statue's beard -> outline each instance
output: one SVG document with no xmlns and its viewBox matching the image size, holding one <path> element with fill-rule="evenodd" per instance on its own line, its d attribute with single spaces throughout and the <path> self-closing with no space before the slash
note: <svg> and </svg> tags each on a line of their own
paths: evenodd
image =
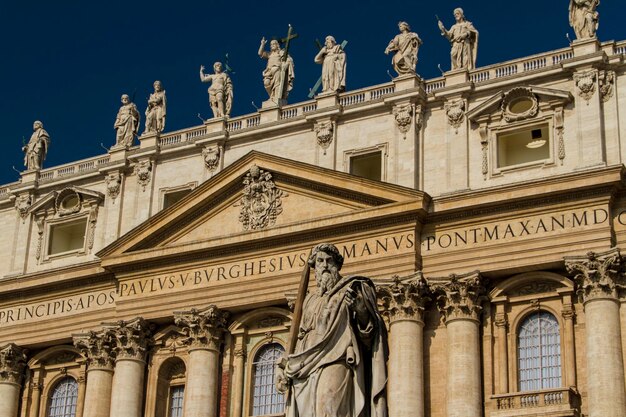
<svg viewBox="0 0 626 417">
<path fill-rule="evenodd" d="M 317 280 L 318 288 L 320 294 L 324 294 L 333 288 L 339 279 L 339 275 L 337 271 L 332 271 L 326 270 L 317 276 Z"/>
</svg>

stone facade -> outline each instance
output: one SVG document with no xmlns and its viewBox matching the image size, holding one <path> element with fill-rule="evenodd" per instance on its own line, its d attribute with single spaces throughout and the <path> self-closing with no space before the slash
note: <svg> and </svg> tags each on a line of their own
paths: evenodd
<svg viewBox="0 0 626 417">
<path fill-rule="evenodd" d="M 21 181 L 0 188 L 0 348 L 0 417 L 45 417 L 62 382 L 75 387 L 76 417 L 166 417 L 178 394 L 186 417 L 234 417 L 281 414 L 258 408 L 259 359 L 272 347 L 283 350 L 288 344 L 292 303 L 309 249 L 322 241 L 335 243 L 345 258 L 344 275 L 358 274 L 373 278 L 389 334 L 388 403 L 390 416 L 465 417 L 562 416 L 625 417 L 626 306 L 625 299 L 626 196 L 624 178 L 626 101 L 625 42 L 600 42 L 593 38 L 574 41 L 570 47 L 482 68 L 454 70 L 429 81 L 407 73 L 390 82 L 360 90 L 321 95 L 310 101 L 287 106 L 267 106 L 252 115 L 207 120 L 203 125 L 176 132 L 154 132 L 141 136 L 139 146 L 113 147 L 108 154 L 58 167 L 23 172 Z M 537 367 L 529 366 L 530 345 L 549 339 Z M 552 336 L 536 338 L 538 328 Z"/>
</svg>

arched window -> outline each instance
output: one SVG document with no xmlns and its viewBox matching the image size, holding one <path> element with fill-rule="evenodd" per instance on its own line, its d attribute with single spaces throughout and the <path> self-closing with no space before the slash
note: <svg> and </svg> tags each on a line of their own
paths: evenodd
<svg viewBox="0 0 626 417">
<path fill-rule="evenodd" d="M 284 396 L 276 390 L 275 383 L 275 369 L 277 360 L 283 355 L 284 349 L 279 343 L 272 343 L 264 346 L 260 349 L 255 356 L 253 364 L 253 408 L 252 416 L 259 416 L 282 413 L 284 409 Z"/>
<path fill-rule="evenodd" d="M 48 413 L 48 417 L 76 417 L 76 411 L 78 392 L 78 384 L 72 377 L 66 377 L 57 383 L 51 393 Z"/>
<path fill-rule="evenodd" d="M 178 385 L 170 387 L 170 397 L 169 402 L 170 404 L 169 417 L 183 417 L 183 407 L 184 391 L 185 385 Z"/>
<path fill-rule="evenodd" d="M 561 388 L 561 351 L 559 325 L 557 319 L 550 313 L 542 311 L 531 314 L 523 320 L 519 328 L 518 337 L 518 378 L 520 391 L 528 391 L 555 388 Z"/>
</svg>

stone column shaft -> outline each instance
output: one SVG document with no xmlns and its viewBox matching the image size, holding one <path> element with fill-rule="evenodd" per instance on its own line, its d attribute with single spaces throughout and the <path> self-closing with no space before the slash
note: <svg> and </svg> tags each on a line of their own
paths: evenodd
<svg viewBox="0 0 626 417">
<path fill-rule="evenodd" d="M 504 312 L 496 317 L 496 325 L 498 361 L 498 372 L 499 384 L 497 394 L 509 393 L 508 356 L 507 331 L 507 324 Z"/>
<path fill-rule="evenodd" d="M 14 344 L 10 343 L 0 348 L 0 417 L 17 417 L 20 393 L 26 361 L 26 356 L 23 349 Z"/>
<path fill-rule="evenodd" d="M 113 378 L 113 369 L 91 369 L 87 371 L 87 381 L 85 395 L 85 401 L 83 417 L 109 417 L 110 413 L 110 409 Z"/>
<path fill-rule="evenodd" d="M 562 313 L 564 321 L 564 360 L 563 362 L 565 366 L 564 387 L 577 386 L 575 351 L 574 330 L 574 313 L 573 308 L 570 304 Z"/>
<path fill-rule="evenodd" d="M 202 310 L 175 312 L 175 322 L 187 336 L 186 342 L 190 345 L 189 352 L 189 366 L 187 372 L 187 381 L 183 411 L 184 417 L 217 417 L 219 408 L 218 399 L 219 364 L 219 354 L 223 332 L 226 327 L 227 313 L 220 311 L 216 306 L 212 305 Z"/>
<path fill-rule="evenodd" d="M 17 417 L 18 411 L 19 396 L 21 388 L 19 384 L 6 382 L 0 382 L 0 399 L 3 399 L 0 402 L 0 417 Z"/>
</svg>

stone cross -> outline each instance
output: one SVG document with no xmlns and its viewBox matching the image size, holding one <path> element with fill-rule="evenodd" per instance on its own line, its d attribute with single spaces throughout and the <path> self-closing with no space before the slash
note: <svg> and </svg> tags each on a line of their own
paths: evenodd
<svg viewBox="0 0 626 417">
<path fill-rule="evenodd" d="M 289 52 L 290 41 L 298 37 L 299 34 L 293 33 L 293 28 L 289 23 L 288 28 L 288 32 L 286 37 L 278 40 L 280 44 L 284 44 L 284 53 L 281 59 L 282 63 L 286 62 L 289 56 L 288 54 Z M 281 96 L 279 97 L 284 97 L 285 81 L 285 73 L 281 69 L 281 73 L 280 86 L 279 91 Z"/>
</svg>

